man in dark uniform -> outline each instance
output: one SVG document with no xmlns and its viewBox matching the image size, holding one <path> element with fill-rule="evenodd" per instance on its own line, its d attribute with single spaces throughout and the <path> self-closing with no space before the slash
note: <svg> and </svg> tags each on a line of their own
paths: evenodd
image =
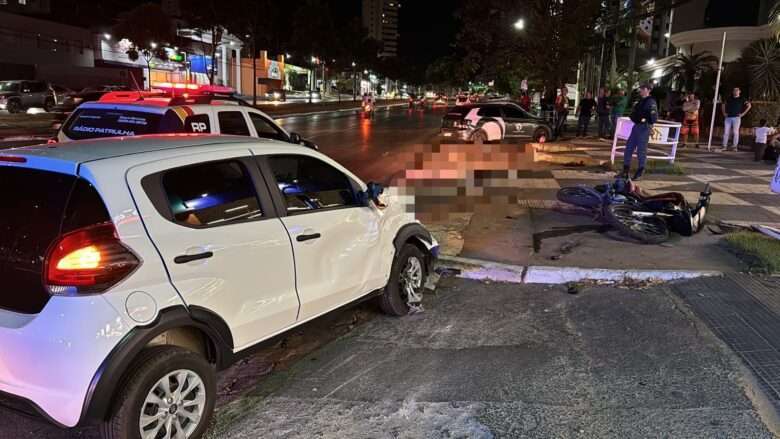
<svg viewBox="0 0 780 439">
<path fill-rule="evenodd" d="M 635 149 L 636 151 L 639 164 L 637 171 L 634 176 L 634 180 L 639 179 L 643 175 L 647 156 L 647 147 L 652 130 L 653 124 L 657 121 L 658 117 L 657 102 L 650 96 L 651 86 L 647 84 L 644 84 L 639 87 L 640 100 L 635 106 L 630 116 L 630 118 L 634 124 L 627 142 L 624 155 L 624 161 L 623 176 L 627 178 L 629 173 L 632 157 Z"/>
</svg>

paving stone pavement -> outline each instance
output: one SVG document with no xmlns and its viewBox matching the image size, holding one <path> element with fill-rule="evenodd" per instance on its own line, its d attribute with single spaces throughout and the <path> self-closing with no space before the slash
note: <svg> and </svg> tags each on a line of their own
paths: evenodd
<svg viewBox="0 0 780 439">
<path fill-rule="evenodd" d="M 648 174 L 639 183 L 640 187 L 652 193 L 673 192 L 681 192 L 689 201 L 694 202 L 698 199 L 698 195 L 706 183 L 710 183 L 713 190 L 712 208 L 709 214 L 711 218 L 741 224 L 751 224 L 760 223 L 780 227 L 780 196 L 770 191 L 770 181 L 776 166 L 763 162 L 754 162 L 752 151 L 729 152 L 709 151 L 705 149 L 687 148 L 678 150 L 676 163 L 684 170 L 684 175 Z M 613 173 L 568 168 L 549 170 L 549 177 L 555 180 L 558 187 L 571 186 L 581 184 L 592 185 L 611 180 Z M 610 158 L 611 144 L 592 140 L 590 141 L 578 141 L 576 154 L 602 160 Z M 554 196 L 548 196 L 521 201 L 529 207 L 555 206 Z M 553 187 L 552 183 L 546 183 L 544 187 Z M 540 180 L 541 175 L 537 175 L 535 179 Z"/>
</svg>

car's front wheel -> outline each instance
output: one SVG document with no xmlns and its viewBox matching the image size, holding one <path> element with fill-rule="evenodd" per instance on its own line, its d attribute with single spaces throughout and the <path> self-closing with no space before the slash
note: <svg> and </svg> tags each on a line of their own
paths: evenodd
<svg viewBox="0 0 780 439">
<path fill-rule="evenodd" d="M 426 258 L 423 252 L 413 244 L 404 244 L 400 251 L 395 257 L 391 271 L 390 278 L 383 294 L 380 298 L 380 308 L 387 314 L 395 316 L 402 316 L 408 314 L 411 306 L 417 305 L 421 302 L 424 288 L 427 277 Z"/>
<path fill-rule="evenodd" d="M 9 113 L 13 114 L 18 113 L 22 111 L 22 107 L 20 102 L 17 100 L 12 100 L 7 103 L 7 107 L 6 108 Z"/>
<path fill-rule="evenodd" d="M 198 354 L 182 348 L 173 346 L 157 346 L 144 350 L 131 369 L 131 373 L 116 398 L 116 403 L 109 419 L 101 425 L 101 436 L 105 439 L 196 439 L 201 437 L 208 427 L 214 408 L 216 393 L 216 381 L 214 367 Z"/>
</svg>

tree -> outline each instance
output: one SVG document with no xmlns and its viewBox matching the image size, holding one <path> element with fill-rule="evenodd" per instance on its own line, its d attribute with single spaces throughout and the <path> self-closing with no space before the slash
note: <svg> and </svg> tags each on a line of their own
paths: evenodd
<svg viewBox="0 0 780 439">
<path fill-rule="evenodd" d="M 259 48 L 268 48 L 276 39 L 273 31 L 277 28 L 273 25 L 276 21 L 278 8 L 273 8 L 270 0 L 233 0 L 225 6 L 232 10 L 230 16 L 234 18 L 224 23 L 228 31 L 242 38 L 252 59 L 253 104 L 257 106 L 257 57 Z"/>
<path fill-rule="evenodd" d="M 212 61 L 210 70 L 208 74 L 210 84 L 214 84 L 214 79 L 216 72 L 216 56 L 218 48 L 222 43 L 222 37 L 225 29 L 230 27 L 235 20 L 243 14 L 236 11 L 231 5 L 235 3 L 234 1 L 214 0 L 182 0 L 181 5 L 181 9 L 183 13 L 183 18 L 187 23 L 189 27 L 198 31 L 203 35 L 207 33 L 211 34 L 211 43 L 208 47 Z"/>
<path fill-rule="evenodd" d="M 159 5 L 148 3 L 139 6 L 119 16 L 119 20 L 113 30 L 114 35 L 119 39 L 126 39 L 130 41 L 130 46 L 126 53 L 132 61 L 137 61 L 142 55 L 147 64 L 149 83 L 151 88 L 151 61 L 154 57 L 165 58 L 164 46 L 174 40 L 175 34 L 172 21 L 165 15 Z"/>
<path fill-rule="evenodd" d="M 742 61 L 747 67 L 751 81 L 752 94 L 764 100 L 774 100 L 780 98 L 780 43 L 775 39 L 764 39 L 752 43 L 742 52 Z"/>
<path fill-rule="evenodd" d="M 714 70 L 714 66 L 718 63 L 718 58 L 713 55 L 708 50 L 694 54 L 686 55 L 682 53 L 678 54 L 674 57 L 673 63 L 665 72 L 665 74 L 670 74 L 672 78 L 677 84 L 678 91 L 686 91 L 691 92 L 696 91 L 698 82 L 703 75 Z"/>
<path fill-rule="evenodd" d="M 557 0 L 486 0 L 482 2 L 463 2 L 457 14 L 462 24 L 456 44 L 462 55 L 464 73 L 469 79 L 483 81 L 496 80 L 498 85 L 505 89 L 527 76 L 552 89 L 574 78 L 577 66 L 584 52 L 592 45 L 595 38 L 594 29 L 600 10 L 600 0 L 561 1 Z M 525 28 L 519 31 L 513 26 L 519 18 L 524 18 Z"/>
</svg>

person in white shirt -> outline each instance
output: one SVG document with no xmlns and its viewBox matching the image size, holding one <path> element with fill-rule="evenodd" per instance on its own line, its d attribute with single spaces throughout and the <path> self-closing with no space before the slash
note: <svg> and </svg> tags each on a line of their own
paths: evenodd
<svg viewBox="0 0 780 439">
<path fill-rule="evenodd" d="M 754 161 L 762 161 L 767 147 L 767 141 L 769 136 L 775 133 L 775 129 L 767 126 L 767 122 L 766 119 L 761 119 L 759 123 L 759 127 L 755 128 Z"/>
</svg>

